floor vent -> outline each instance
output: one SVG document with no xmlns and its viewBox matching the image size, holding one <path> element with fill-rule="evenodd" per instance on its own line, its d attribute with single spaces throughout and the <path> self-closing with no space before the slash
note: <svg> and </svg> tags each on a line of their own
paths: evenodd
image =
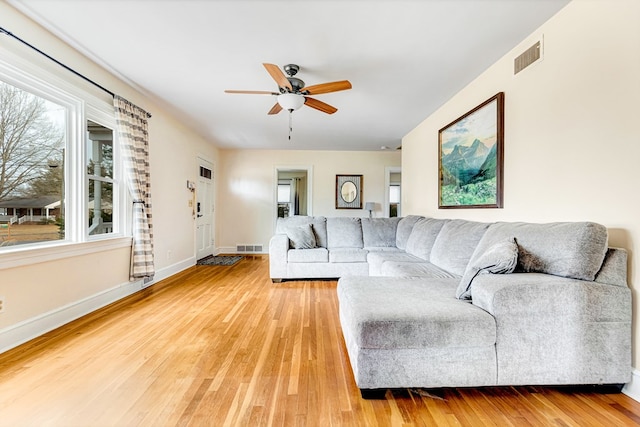
<svg viewBox="0 0 640 427">
<path fill-rule="evenodd" d="M 537 61 L 541 60 L 542 56 L 542 38 L 533 45 L 517 57 L 514 60 L 514 75 L 516 75 L 523 70 Z"/>
<path fill-rule="evenodd" d="M 239 253 L 262 253 L 263 251 L 263 245 L 259 244 L 238 244 L 236 247 L 236 252 Z"/>
</svg>

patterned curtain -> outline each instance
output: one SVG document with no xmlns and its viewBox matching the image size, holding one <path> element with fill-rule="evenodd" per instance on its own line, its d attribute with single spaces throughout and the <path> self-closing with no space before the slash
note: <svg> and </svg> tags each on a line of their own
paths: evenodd
<svg viewBox="0 0 640 427">
<path fill-rule="evenodd" d="M 120 142 L 125 176 L 133 201 L 132 207 L 133 235 L 130 272 L 130 280 L 134 281 L 146 277 L 152 278 L 155 274 L 153 252 L 153 237 L 149 163 L 148 122 L 147 124 L 148 113 L 116 94 L 114 100 L 118 138 Z"/>
</svg>

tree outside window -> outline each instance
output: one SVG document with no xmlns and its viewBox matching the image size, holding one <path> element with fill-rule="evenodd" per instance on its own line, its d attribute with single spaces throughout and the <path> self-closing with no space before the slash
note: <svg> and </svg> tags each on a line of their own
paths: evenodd
<svg viewBox="0 0 640 427">
<path fill-rule="evenodd" d="M 0 210 L 0 246 L 8 246 L 52 240 L 64 239 L 64 157 L 66 141 L 66 109 L 62 106 L 0 80 Z"/>
</svg>

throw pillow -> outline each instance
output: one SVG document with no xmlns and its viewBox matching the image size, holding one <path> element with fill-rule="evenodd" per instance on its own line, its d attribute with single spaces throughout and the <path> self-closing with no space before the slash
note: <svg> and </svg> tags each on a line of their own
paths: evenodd
<svg viewBox="0 0 640 427">
<path fill-rule="evenodd" d="M 311 224 L 306 224 L 301 226 L 295 227 L 291 227 L 287 228 L 286 233 L 290 241 L 291 247 L 295 249 L 311 249 L 316 247 L 316 239 Z"/>
<path fill-rule="evenodd" d="M 477 275 L 489 273 L 496 274 L 508 274 L 513 272 L 517 264 L 518 254 L 518 247 L 514 238 L 511 238 L 506 241 L 496 243 L 485 252 L 475 261 L 467 266 L 456 291 L 456 296 L 458 299 L 471 300 L 471 284 Z"/>
</svg>

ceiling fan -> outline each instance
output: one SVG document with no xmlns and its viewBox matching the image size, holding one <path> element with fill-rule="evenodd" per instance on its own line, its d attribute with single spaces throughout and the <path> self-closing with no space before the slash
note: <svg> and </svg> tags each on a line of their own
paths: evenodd
<svg viewBox="0 0 640 427">
<path fill-rule="evenodd" d="M 290 113 L 304 105 L 328 114 L 332 114 L 336 112 L 337 108 L 316 99 L 308 96 L 340 91 L 353 88 L 351 83 L 347 80 L 326 83 L 309 86 L 305 86 L 305 82 L 295 76 L 298 72 L 300 68 L 297 64 L 287 64 L 283 68 L 287 75 L 276 65 L 267 63 L 262 64 L 278 85 L 278 92 L 264 91 L 236 90 L 225 90 L 225 93 L 240 94 L 264 94 L 277 96 L 277 101 L 267 114 L 271 115 L 276 114 L 285 109 Z"/>
</svg>

